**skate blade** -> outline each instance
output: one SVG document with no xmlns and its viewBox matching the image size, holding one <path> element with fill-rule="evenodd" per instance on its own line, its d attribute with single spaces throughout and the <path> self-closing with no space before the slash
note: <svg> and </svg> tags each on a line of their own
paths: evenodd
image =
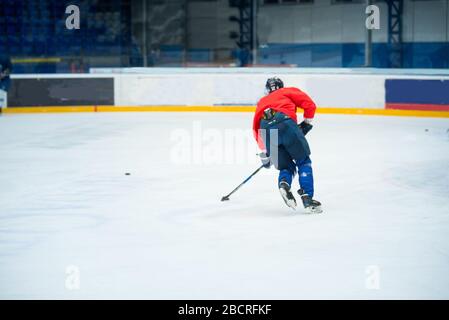
<svg viewBox="0 0 449 320">
<path fill-rule="evenodd" d="M 308 214 L 319 214 L 323 212 L 322 208 L 320 207 L 322 206 L 319 206 L 315 207 L 311 207 L 305 208 L 305 212 Z"/>
<path fill-rule="evenodd" d="M 287 191 L 285 189 L 281 188 L 279 189 L 282 197 L 287 206 L 288 206 L 293 209 L 296 210 L 297 205 L 295 200 L 293 199 L 288 199 L 287 195 Z"/>
</svg>

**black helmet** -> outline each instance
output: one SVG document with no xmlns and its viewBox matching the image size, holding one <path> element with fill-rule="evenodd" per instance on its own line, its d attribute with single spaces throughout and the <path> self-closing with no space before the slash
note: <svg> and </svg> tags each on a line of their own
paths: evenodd
<svg viewBox="0 0 449 320">
<path fill-rule="evenodd" d="M 267 79 L 266 84 L 265 86 L 268 93 L 270 93 L 274 91 L 284 87 L 283 81 L 277 77 L 274 77 Z"/>
</svg>

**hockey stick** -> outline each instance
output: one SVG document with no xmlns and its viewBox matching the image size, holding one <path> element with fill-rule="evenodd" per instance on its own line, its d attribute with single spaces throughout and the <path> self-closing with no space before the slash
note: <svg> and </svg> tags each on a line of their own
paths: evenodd
<svg viewBox="0 0 449 320">
<path fill-rule="evenodd" d="M 229 200 L 229 197 L 243 185 L 248 181 L 258 172 L 265 166 L 262 165 L 256 170 L 247 178 L 238 186 L 231 192 L 227 195 L 222 197 L 221 200 L 221 201 L 225 201 Z"/>
</svg>

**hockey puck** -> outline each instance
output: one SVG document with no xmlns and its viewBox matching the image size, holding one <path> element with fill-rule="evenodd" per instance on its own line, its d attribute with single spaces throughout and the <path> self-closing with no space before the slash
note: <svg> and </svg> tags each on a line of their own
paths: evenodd
<svg viewBox="0 0 449 320">
<path fill-rule="evenodd" d="M 125 175 L 129 175 L 131 174 L 127 172 L 126 174 L 125 172 Z"/>
</svg>

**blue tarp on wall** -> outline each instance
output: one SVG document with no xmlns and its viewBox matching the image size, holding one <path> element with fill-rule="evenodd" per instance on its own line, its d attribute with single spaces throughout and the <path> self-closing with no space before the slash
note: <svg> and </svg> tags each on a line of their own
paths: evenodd
<svg viewBox="0 0 449 320">
<path fill-rule="evenodd" d="M 364 64 L 364 43 L 349 43 L 335 44 L 327 43 L 305 44 L 275 44 L 277 43 L 264 46 L 259 49 L 259 56 L 258 63 L 263 64 L 295 64 L 301 67 L 362 67 Z M 413 42 L 413 43 L 403 43 L 403 68 L 449 68 L 449 42 Z M 373 43 L 373 52 L 372 59 L 373 67 L 386 68 L 390 67 L 389 62 L 389 56 L 390 52 L 388 43 Z"/>
</svg>

